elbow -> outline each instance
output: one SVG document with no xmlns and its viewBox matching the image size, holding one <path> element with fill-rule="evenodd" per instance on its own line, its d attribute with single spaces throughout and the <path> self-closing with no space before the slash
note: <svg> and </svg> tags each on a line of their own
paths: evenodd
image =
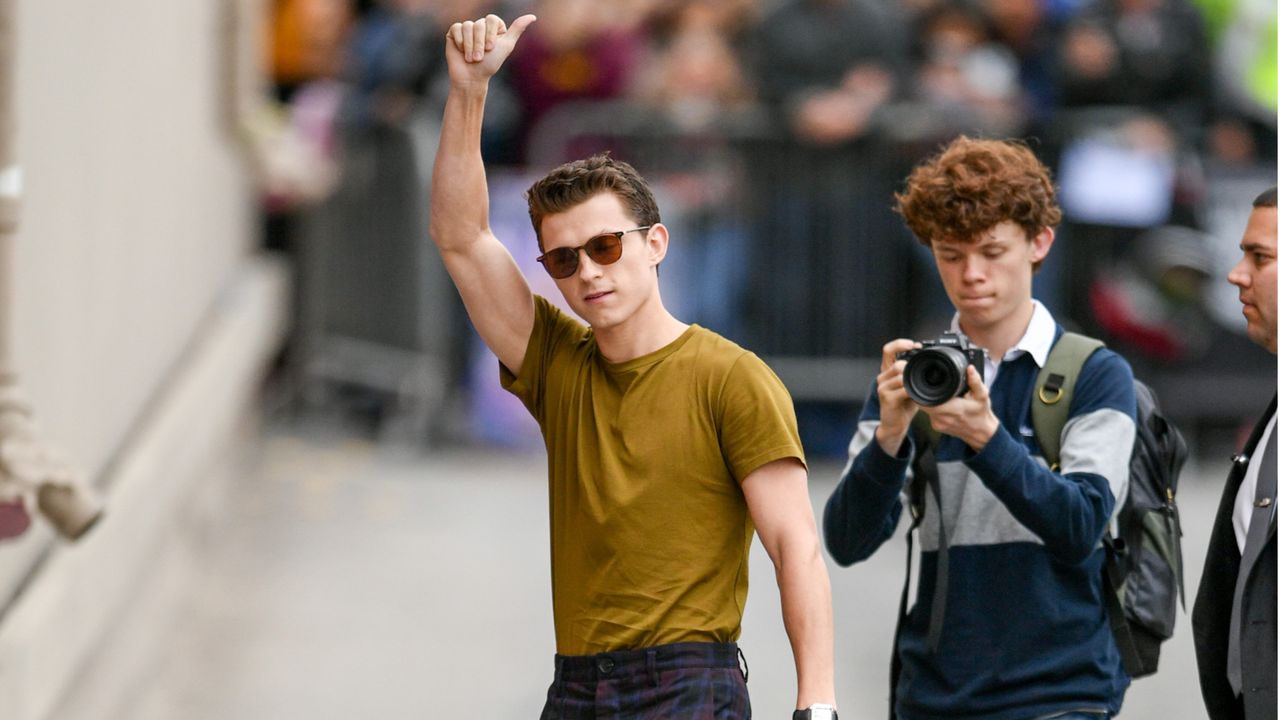
<svg viewBox="0 0 1280 720">
<path fill-rule="evenodd" d="M 828 553 L 836 564 L 842 567 L 847 567 L 868 558 L 874 551 L 877 545 L 855 536 L 847 525 L 842 524 L 837 521 L 833 523 L 831 517 L 825 517 L 823 539 Z"/>
<path fill-rule="evenodd" d="M 867 525 L 857 517 L 847 512 L 841 512 L 834 502 L 828 501 L 823 517 L 823 542 L 830 556 L 840 567 L 847 567 L 870 557 L 888 535 L 892 533 L 892 524 L 887 531 L 878 535 L 859 530 Z"/>
<path fill-rule="evenodd" d="M 428 234 L 434 244 L 439 248 L 443 249 L 442 239 L 446 237 L 446 230 L 441 222 L 436 219 L 436 213 L 431 213 L 432 217 L 427 228 Z"/>
<path fill-rule="evenodd" d="M 775 546 L 764 545 L 773 563 L 776 572 L 780 575 L 806 568 L 819 567 L 824 566 L 819 543 L 816 532 L 802 533 L 797 532 L 778 540 Z"/>
<path fill-rule="evenodd" d="M 826 505 L 823 516 L 823 543 L 830 557 L 841 567 L 847 567 L 857 561 L 847 526 L 833 509 L 834 496 Z"/>
<path fill-rule="evenodd" d="M 1087 522 L 1082 520 L 1077 527 L 1070 530 L 1054 542 L 1050 543 L 1046 542 L 1052 555 L 1057 562 L 1068 565 L 1080 565 L 1088 561 L 1100 547 L 1110 514 L 1100 515 L 1100 521 Z"/>
<path fill-rule="evenodd" d="M 825 547 L 829 555 L 838 566 L 847 567 L 855 562 L 843 538 L 834 533 L 829 529 L 824 529 L 823 538 Z"/>
<path fill-rule="evenodd" d="M 1099 546 L 1099 541 L 1089 542 L 1087 540 L 1063 543 L 1051 548 L 1054 559 L 1063 565 L 1078 566 L 1083 564 L 1090 559 L 1094 552 Z"/>
<path fill-rule="evenodd" d="M 827 547 L 829 553 L 834 562 L 841 567 L 848 567 L 865 558 L 861 556 L 857 553 L 845 547 L 840 547 L 828 542 Z"/>
</svg>

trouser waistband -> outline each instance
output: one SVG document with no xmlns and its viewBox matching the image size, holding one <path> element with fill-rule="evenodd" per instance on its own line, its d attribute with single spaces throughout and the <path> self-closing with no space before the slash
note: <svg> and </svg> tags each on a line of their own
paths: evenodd
<svg viewBox="0 0 1280 720">
<path fill-rule="evenodd" d="M 654 675 L 664 671 L 695 668 L 739 668 L 739 649 L 736 643 L 687 642 L 663 645 L 642 649 L 617 651 L 581 656 L 555 655 L 556 681 L 589 682 L 642 674 Z"/>
</svg>

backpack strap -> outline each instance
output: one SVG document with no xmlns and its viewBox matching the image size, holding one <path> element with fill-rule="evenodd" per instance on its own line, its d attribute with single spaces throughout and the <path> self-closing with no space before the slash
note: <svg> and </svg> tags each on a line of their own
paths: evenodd
<svg viewBox="0 0 1280 720">
<path fill-rule="evenodd" d="M 1105 346 L 1102 341 L 1072 332 L 1065 332 L 1052 347 L 1045 363 L 1038 373 L 1031 407 L 1032 425 L 1043 455 L 1050 468 L 1056 471 L 1059 467 L 1062 431 L 1067 421 L 1076 382 L 1086 360 L 1098 349 Z"/>
<path fill-rule="evenodd" d="M 1031 410 L 1033 428 L 1045 460 L 1053 471 L 1059 470 L 1062 432 L 1068 418 L 1075 385 L 1084 364 L 1095 351 L 1106 346 L 1102 341 L 1072 332 L 1065 332 L 1053 346 L 1043 367 L 1037 376 Z M 1106 555 L 1103 568 L 1104 598 L 1109 621 L 1125 671 L 1132 677 L 1139 677 L 1146 674 L 1132 631 L 1126 618 L 1122 602 L 1124 583 L 1127 572 L 1125 565 L 1127 550 L 1122 539 L 1112 537 L 1109 523 L 1103 538 Z"/>
</svg>

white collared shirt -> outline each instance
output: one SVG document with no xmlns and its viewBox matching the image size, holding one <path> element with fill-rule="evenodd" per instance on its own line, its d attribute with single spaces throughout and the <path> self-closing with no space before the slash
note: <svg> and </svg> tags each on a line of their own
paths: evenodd
<svg viewBox="0 0 1280 720">
<path fill-rule="evenodd" d="M 1273 414 L 1252 455 L 1235 500 L 1232 518 L 1233 529 L 1241 554 L 1243 555 L 1254 507 L 1258 475 L 1263 453 L 1276 426 L 1276 415 Z M 1275 512 L 1274 502 L 1271 513 Z"/>
<path fill-rule="evenodd" d="M 1033 314 L 1023 337 L 999 359 L 995 359 L 988 353 L 985 360 L 983 382 L 989 389 L 994 382 L 1002 362 L 1013 360 L 1025 353 L 1031 354 L 1038 367 L 1043 368 L 1053 344 L 1056 328 L 1056 324 L 1051 314 L 1045 306 L 1037 300 L 1033 299 Z M 951 325 L 951 331 L 969 340 L 960 327 L 959 313 L 955 313 Z"/>
</svg>

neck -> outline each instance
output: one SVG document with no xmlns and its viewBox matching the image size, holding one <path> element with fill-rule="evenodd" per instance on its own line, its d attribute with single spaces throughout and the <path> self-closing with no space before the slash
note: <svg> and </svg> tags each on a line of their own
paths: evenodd
<svg viewBox="0 0 1280 720">
<path fill-rule="evenodd" d="M 973 344 L 986 349 L 993 361 L 999 362 L 1004 356 L 1026 333 L 1034 312 L 1034 304 L 1029 298 L 1025 305 L 1005 319 L 990 325 L 979 325 L 967 320 L 962 316 L 960 320 L 960 328 Z"/>
<path fill-rule="evenodd" d="M 597 346 L 605 359 L 612 363 L 625 362 L 656 351 L 672 343 L 689 327 L 670 314 L 655 295 L 652 301 L 647 303 L 623 323 L 611 327 L 594 329 Z"/>
</svg>

